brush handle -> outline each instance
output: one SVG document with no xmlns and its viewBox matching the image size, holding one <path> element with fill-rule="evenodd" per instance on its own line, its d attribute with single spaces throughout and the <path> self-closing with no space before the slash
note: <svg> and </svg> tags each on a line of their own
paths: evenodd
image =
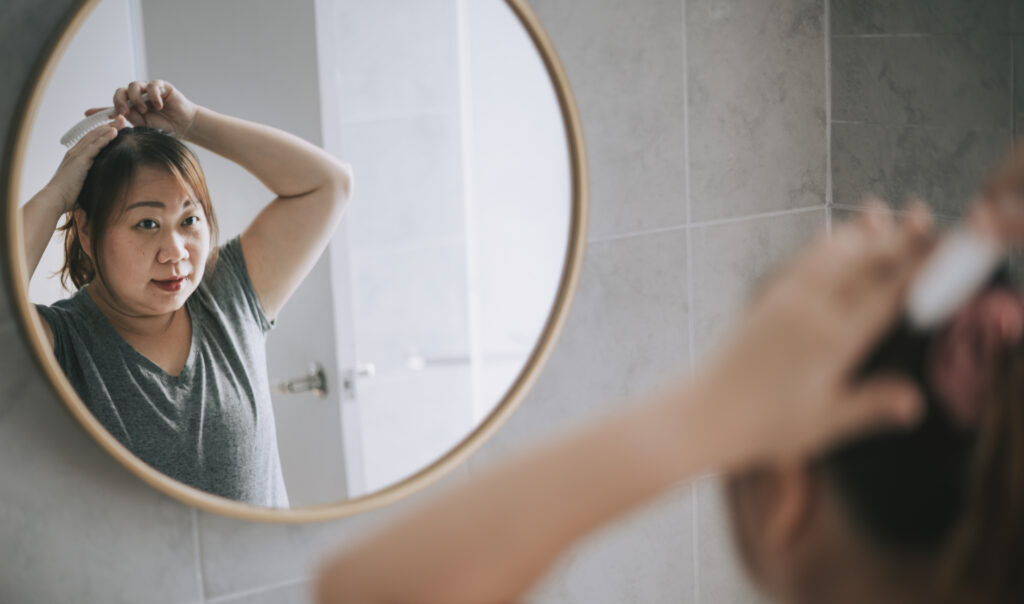
<svg viewBox="0 0 1024 604">
<path fill-rule="evenodd" d="M 936 326 L 947 320 L 988 281 L 1003 260 L 1004 252 L 1000 244 L 971 231 L 964 229 L 952 232 L 941 244 L 912 283 L 907 299 L 907 315 L 912 327 L 923 331 Z"/>
</svg>

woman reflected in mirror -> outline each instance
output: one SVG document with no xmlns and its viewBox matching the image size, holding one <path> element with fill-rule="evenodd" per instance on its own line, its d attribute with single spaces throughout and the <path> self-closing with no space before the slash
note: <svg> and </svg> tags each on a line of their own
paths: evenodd
<svg viewBox="0 0 1024 604">
<path fill-rule="evenodd" d="M 229 116 L 195 104 L 167 81 L 157 80 L 132 83 L 114 92 L 114 121 L 85 134 L 68 152 L 50 182 L 21 209 L 29 274 L 33 273 L 60 219 L 65 251 L 61 281 L 75 292 L 68 299 L 36 307 L 59 364 L 88 408 L 111 434 L 143 461 L 175 480 L 220 496 L 260 506 L 288 507 L 277 446 L 266 366 L 265 340 L 279 313 L 324 251 L 346 207 L 352 180 L 350 168 L 316 146 L 278 129 Z M 198 145 L 236 163 L 257 177 L 276 197 L 261 210 L 254 200 L 253 220 L 241 234 L 220 246 L 215 211 L 199 161 L 184 142 Z"/>
<path fill-rule="evenodd" d="M 908 284 L 936 242 L 927 207 L 918 203 L 898 222 L 885 207 L 871 207 L 808 246 L 759 289 L 729 337 L 695 374 L 614 414 L 534 447 L 420 506 L 322 564 L 317 584 L 319 602 L 518 602 L 569 546 L 589 532 L 684 481 L 713 472 L 727 476 L 729 505 L 740 553 L 755 584 L 776 601 L 797 604 L 1019 602 L 1024 589 L 1018 566 L 1024 557 L 1024 349 L 1024 297 L 1006 292 L 967 305 L 939 338 L 928 366 L 940 375 L 952 367 L 977 388 L 954 388 L 936 393 L 902 373 L 863 374 L 864 361 L 897 321 L 904 307 Z M 950 402 L 967 392 L 970 402 Z M 984 361 L 971 353 L 985 349 Z"/>
</svg>

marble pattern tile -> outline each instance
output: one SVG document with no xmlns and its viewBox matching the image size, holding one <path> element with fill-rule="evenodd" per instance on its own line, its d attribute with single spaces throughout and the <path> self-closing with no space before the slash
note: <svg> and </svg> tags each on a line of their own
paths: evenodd
<svg viewBox="0 0 1024 604">
<path fill-rule="evenodd" d="M 300 524 L 276 524 L 248 522 L 198 511 L 199 545 L 204 591 L 207 598 L 220 598 L 241 592 L 293 582 L 311 580 L 326 557 L 372 531 L 395 516 L 406 512 L 439 492 L 453 487 L 469 477 L 469 469 L 464 463 L 419 491 L 396 503 L 355 516 L 327 522 Z"/>
<path fill-rule="evenodd" d="M 1015 33 L 1024 33 L 1024 0 L 1009 0 L 1009 11 L 1010 9 L 1009 22 L 1010 30 Z"/>
<path fill-rule="evenodd" d="M 925 34 L 964 33 L 974 31 L 999 31 L 1006 28 L 1009 5 L 1001 1 L 951 0 L 906 1 L 902 0 L 831 0 L 831 35 Z M 1010 0 L 1011 5 L 1018 0 Z"/>
<path fill-rule="evenodd" d="M 24 372 L 5 374 L 4 379 L 0 380 L 0 424 L 4 423 L 4 414 L 25 401 L 25 396 L 31 386 L 38 378 L 35 371 L 22 371 Z M 0 342 L 10 343 L 23 341 L 23 337 L 15 316 L 0 308 Z M 25 350 L 19 357 L 21 363 L 27 365 L 29 361 L 29 351 Z M 6 299 L 0 299 L 0 307 L 6 306 Z"/>
<path fill-rule="evenodd" d="M 0 569 L 0 601 L 27 604 L 61 602 L 146 602 L 176 604 L 201 601 L 190 509 L 162 495 L 130 474 L 95 444 L 63 406 L 32 364 L 19 359 L 7 348 L 1 355 L 3 367 L 21 366 L 27 383 L 19 393 L 20 400 L 0 420 L 0 476 L 4 485 L 0 499 L 0 539 L 8 553 Z"/>
<path fill-rule="evenodd" d="M 692 283 L 693 293 L 694 362 L 698 362 L 721 337 L 745 302 L 756 283 L 813 236 L 825 228 L 826 213 L 823 209 L 693 228 L 692 248 L 694 272 Z"/>
<path fill-rule="evenodd" d="M 1006 127 L 1007 114 L 1011 109 L 1010 37 L 985 34 L 966 35 L 866 38 L 832 38 L 832 120 L 837 121 L 868 122 L 878 124 L 906 124 L 966 129 L 1000 130 Z"/>
<path fill-rule="evenodd" d="M 490 460 L 541 436 L 601 414 L 688 370 L 686 232 L 680 229 L 654 234 L 589 243 L 578 290 L 565 326 L 548 363 L 517 411 L 489 442 L 470 460 L 474 471 L 486 465 Z"/>
<path fill-rule="evenodd" d="M 682 3 L 677 0 L 590 0 L 586 2 L 567 2 L 563 0 L 530 0 L 530 4 L 547 31 L 566 70 L 583 121 L 591 184 L 589 237 L 597 238 L 683 224 L 685 220 L 684 117 L 684 84 Z"/>
<path fill-rule="evenodd" d="M 723 2 L 716 0 L 696 0 L 687 3 L 687 65 L 689 76 L 689 138 L 691 219 L 696 222 L 825 204 L 826 174 L 825 80 L 823 4 L 822 0 L 787 0 L 783 2 Z"/>
<path fill-rule="evenodd" d="M 322 558 L 368 530 L 373 524 L 371 515 L 320 523 L 285 525 L 248 522 L 198 511 L 200 550 L 204 593 L 207 598 L 218 598 L 239 592 L 292 581 L 309 580 L 315 575 L 317 565 Z"/>
<path fill-rule="evenodd" d="M 693 493 L 689 487 L 681 487 L 663 495 L 653 503 L 642 508 L 588 536 L 564 556 L 560 562 L 526 600 L 530 602 L 569 604 L 616 604 L 624 602 L 694 602 L 693 509 Z"/>
<path fill-rule="evenodd" d="M 902 206 L 908 197 L 916 195 L 928 201 L 937 213 L 957 217 L 977 191 L 984 178 L 998 165 L 1010 148 L 1011 136 L 1007 126 L 1000 130 L 982 131 L 947 128 L 833 123 L 832 136 L 833 203 L 844 205 L 858 205 L 867 194 L 873 194 L 897 206 Z"/>
<path fill-rule="evenodd" d="M 721 481 L 717 478 L 707 477 L 695 483 L 697 514 L 697 543 L 700 559 L 697 572 L 697 579 L 701 603 L 716 604 L 768 604 L 768 598 L 760 594 L 748 577 L 736 550 L 728 517 L 728 511 L 723 495 Z"/>
</svg>

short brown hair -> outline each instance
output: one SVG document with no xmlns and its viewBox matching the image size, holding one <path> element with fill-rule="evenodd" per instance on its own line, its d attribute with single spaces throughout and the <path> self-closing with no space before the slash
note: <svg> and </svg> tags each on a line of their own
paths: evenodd
<svg viewBox="0 0 1024 604">
<path fill-rule="evenodd" d="M 186 145 L 170 133 L 147 127 L 130 127 L 122 129 L 114 139 L 98 153 L 88 173 L 75 203 L 64 224 L 58 228 L 65 236 L 65 260 L 60 272 L 62 285 L 67 289 L 69 279 L 76 289 L 93 281 L 100 272 L 99 251 L 106 232 L 114 216 L 115 209 L 126 194 L 135 177 L 138 168 L 145 166 L 166 170 L 197 197 L 196 201 L 202 206 L 210 225 L 211 251 L 207 264 L 207 270 L 213 270 L 216 262 L 218 232 L 216 219 L 205 178 L 197 158 Z M 85 253 L 73 214 L 76 209 L 83 209 L 90 229 L 95 262 Z"/>
</svg>

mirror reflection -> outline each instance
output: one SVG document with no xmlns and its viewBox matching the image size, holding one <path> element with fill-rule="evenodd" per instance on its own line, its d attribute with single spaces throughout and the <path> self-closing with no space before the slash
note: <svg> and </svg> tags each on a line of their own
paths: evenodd
<svg viewBox="0 0 1024 604">
<path fill-rule="evenodd" d="M 539 54 L 515 15 L 501 0 L 430 0 L 384 6 L 354 0 L 178 2 L 101 0 L 79 29 L 52 76 L 32 127 L 20 194 L 31 278 L 29 292 L 53 338 L 57 360 L 89 409 L 132 452 L 163 473 L 206 491 L 265 507 L 297 507 L 358 497 L 403 480 L 446 454 L 488 416 L 521 372 L 547 321 L 561 277 L 569 232 L 570 188 L 568 153 L 559 105 Z M 91 131 L 69 152 L 57 142 L 88 110 L 117 103 L 129 123 L 109 145 L 103 128 Z"/>
</svg>

